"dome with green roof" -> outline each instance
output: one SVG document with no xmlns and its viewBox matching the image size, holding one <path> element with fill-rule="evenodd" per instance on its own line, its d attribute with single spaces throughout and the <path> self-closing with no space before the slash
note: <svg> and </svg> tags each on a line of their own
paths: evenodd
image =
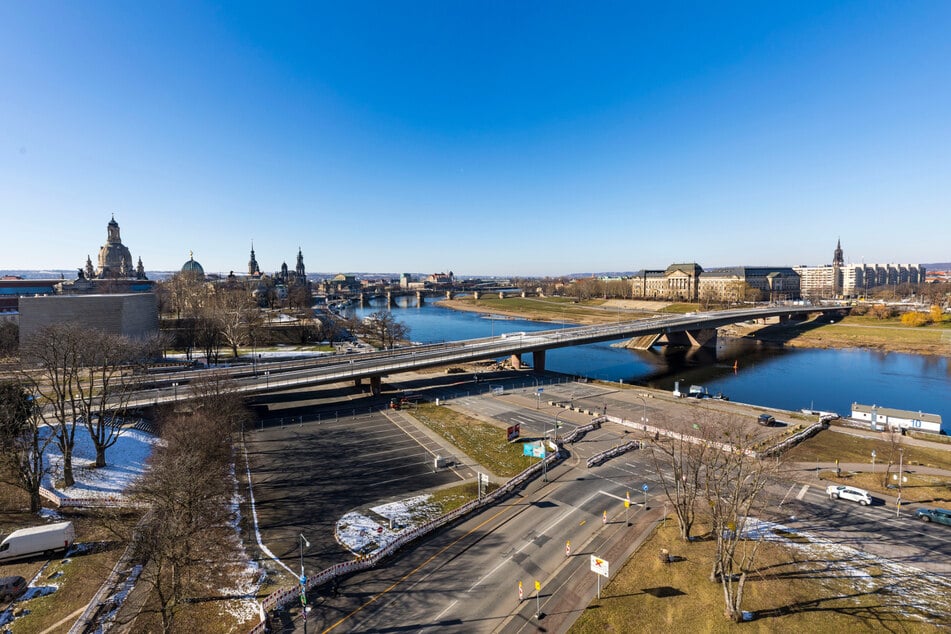
<svg viewBox="0 0 951 634">
<path fill-rule="evenodd" d="M 198 276 L 204 277 L 205 274 L 202 265 L 193 258 L 193 252 L 189 251 L 190 259 L 184 263 L 181 269 L 181 273 L 189 273 Z"/>
</svg>

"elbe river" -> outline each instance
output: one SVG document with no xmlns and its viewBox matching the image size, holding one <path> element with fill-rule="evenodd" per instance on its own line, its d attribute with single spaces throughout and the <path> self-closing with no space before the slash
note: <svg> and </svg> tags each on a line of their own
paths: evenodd
<svg viewBox="0 0 951 634">
<path fill-rule="evenodd" d="M 642 351 L 613 347 L 611 342 L 549 350 L 546 354 L 546 369 L 566 374 L 672 390 L 676 381 L 680 381 L 680 389 L 685 392 L 690 385 L 702 385 L 712 394 L 719 392 L 734 401 L 789 410 L 805 408 L 835 412 L 848 417 L 853 402 L 941 415 L 945 434 L 951 432 L 951 370 L 947 356 L 918 355 L 857 349 L 812 349 L 775 347 L 721 337 L 717 350 L 686 350 L 666 355 L 662 349 Z M 430 343 L 485 337 L 505 333 L 555 329 L 574 325 L 549 322 L 535 322 L 453 310 L 430 304 L 418 307 L 414 304 L 391 308 L 395 318 L 409 327 L 409 337 L 413 342 Z M 381 303 L 353 310 L 360 319 L 382 308 Z M 530 364 L 532 355 L 525 354 L 522 360 Z"/>
</svg>

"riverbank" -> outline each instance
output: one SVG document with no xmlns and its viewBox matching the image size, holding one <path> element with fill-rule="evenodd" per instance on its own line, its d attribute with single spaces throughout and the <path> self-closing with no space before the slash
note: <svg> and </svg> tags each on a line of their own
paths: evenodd
<svg viewBox="0 0 951 634">
<path fill-rule="evenodd" d="M 815 320 L 784 324 L 737 324 L 721 329 L 722 335 L 789 347 L 823 349 L 857 348 L 926 355 L 951 356 L 951 324 L 914 327 L 901 324 L 899 319 L 878 320 L 873 318 L 850 316 L 832 323 Z M 476 300 L 466 298 L 440 301 L 437 305 L 454 310 L 547 322 L 587 325 L 645 318 L 654 315 L 668 313 L 682 313 L 697 309 L 696 305 L 634 300 L 591 300 L 579 303 L 567 298 L 495 298 Z"/>
</svg>

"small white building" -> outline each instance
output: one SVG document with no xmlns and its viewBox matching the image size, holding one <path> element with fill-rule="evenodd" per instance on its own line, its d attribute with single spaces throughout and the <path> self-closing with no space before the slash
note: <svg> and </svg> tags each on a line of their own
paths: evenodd
<svg viewBox="0 0 951 634">
<path fill-rule="evenodd" d="M 907 429 L 937 433 L 941 433 L 942 420 L 940 415 L 875 406 L 852 403 L 852 409 L 851 418 L 858 421 L 868 421 L 874 429 L 892 428 Z"/>
</svg>

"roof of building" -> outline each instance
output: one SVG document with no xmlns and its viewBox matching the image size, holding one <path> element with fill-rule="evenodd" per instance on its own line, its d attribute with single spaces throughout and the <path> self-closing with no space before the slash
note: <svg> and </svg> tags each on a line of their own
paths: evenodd
<svg viewBox="0 0 951 634">
<path fill-rule="evenodd" d="M 190 259 L 183 264 L 181 271 L 184 273 L 195 273 L 204 276 L 204 271 L 202 265 L 193 258 L 193 253 L 190 252 Z"/>
<path fill-rule="evenodd" d="M 920 411 L 901 410 L 893 408 L 881 407 L 874 405 L 865 405 L 857 403 L 852 403 L 852 413 L 871 414 L 873 409 L 881 416 L 913 420 L 920 420 L 924 422 L 928 422 L 941 424 L 942 420 L 941 416 L 937 414 L 924 413 Z"/>
</svg>

